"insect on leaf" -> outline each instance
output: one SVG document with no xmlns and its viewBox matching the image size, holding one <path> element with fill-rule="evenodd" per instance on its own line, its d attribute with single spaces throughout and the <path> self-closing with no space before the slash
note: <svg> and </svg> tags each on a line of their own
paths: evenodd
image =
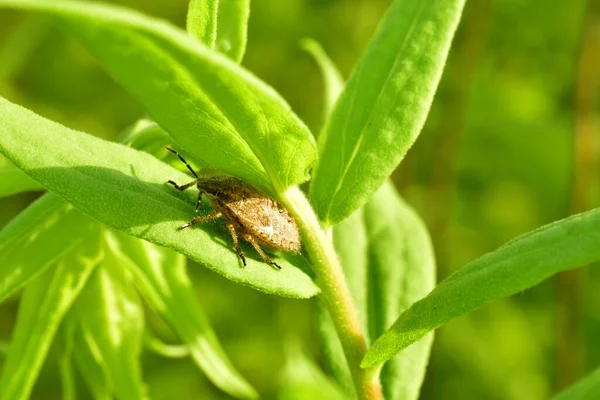
<svg viewBox="0 0 600 400">
<path fill-rule="evenodd" d="M 220 224 L 206 224 L 179 232 L 176 228 L 187 222 L 193 217 L 196 194 L 189 192 L 181 193 L 165 183 L 170 179 L 182 182 L 189 181 L 190 177 L 147 154 L 116 143 L 112 143 L 83 133 L 71 130 L 0 98 L 0 151 L 32 177 L 88 215 L 113 228 L 160 245 L 171 248 L 186 255 L 232 280 L 269 293 L 298 298 L 307 298 L 316 294 L 319 290 L 307 274 L 281 257 L 274 256 L 275 261 L 282 267 L 282 271 L 276 271 L 246 250 L 248 267 L 243 269 L 234 251 L 227 230 Z"/>
<path fill-rule="evenodd" d="M 52 17 L 80 41 L 120 84 L 124 86 L 146 109 L 151 117 L 172 136 L 179 146 L 207 164 L 264 190 L 278 192 L 307 180 L 316 156 L 316 146 L 310 131 L 273 89 L 228 58 L 212 50 L 169 23 L 120 7 L 78 1 L 0 0 L 0 5 L 38 11 Z"/>
<path fill-rule="evenodd" d="M 321 221 L 328 226 L 338 223 L 367 201 L 386 180 L 416 139 L 424 123 L 443 69 L 450 46 L 465 0 L 426 0 L 418 1 L 396 0 L 392 4 L 378 30 L 361 59 L 356 66 L 326 125 L 319 141 L 319 162 L 314 168 L 311 182 L 310 199 Z"/>
<path fill-rule="evenodd" d="M 73 302 L 76 298 L 95 267 L 101 261 L 102 255 L 98 245 L 98 234 L 87 238 L 85 242 L 67 254 L 51 268 L 38 277 L 25 288 L 22 298 L 9 352 L 0 381 L 0 399 L 13 400 L 28 399 L 36 379 L 61 321 Z"/>
<path fill-rule="evenodd" d="M 428 296 L 412 305 L 409 309 L 405 311 L 389 330 L 379 338 L 368 351 L 361 365 L 367 367 L 380 364 L 440 326 L 454 318 L 473 310 L 490 301 L 512 295 L 537 284 L 555 273 L 600 260 L 600 209 L 595 209 L 550 224 L 514 239 L 496 250 L 472 262 L 453 274 L 434 289 Z"/>
</svg>

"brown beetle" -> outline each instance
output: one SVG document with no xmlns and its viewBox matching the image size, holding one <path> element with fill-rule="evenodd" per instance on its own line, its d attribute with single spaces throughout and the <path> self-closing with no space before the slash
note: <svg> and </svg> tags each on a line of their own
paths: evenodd
<svg viewBox="0 0 600 400">
<path fill-rule="evenodd" d="M 244 255 L 239 245 L 238 238 L 240 237 L 251 244 L 267 264 L 282 269 L 264 253 L 261 246 L 293 252 L 299 252 L 301 246 L 299 233 L 295 221 L 283 207 L 275 200 L 253 188 L 239 179 L 228 176 L 218 176 L 206 178 L 200 178 L 182 155 L 170 147 L 165 148 L 178 156 L 196 178 L 193 182 L 180 186 L 171 180 L 167 181 L 181 192 L 195 185 L 199 191 L 195 209 L 197 213 L 201 202 L 202 194 L 207 196 L 214 208 L 214 212 L 209 215 L 195 218 L 177 229 L 181 230 L 198 223 L 223 218 L 233 240 L 236 252 L 245 266 L 246 262 Z"/>
</svg>

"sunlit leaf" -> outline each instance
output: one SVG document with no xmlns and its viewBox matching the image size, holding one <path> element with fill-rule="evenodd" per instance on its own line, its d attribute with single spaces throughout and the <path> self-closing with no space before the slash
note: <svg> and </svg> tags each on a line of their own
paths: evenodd
<svg viewBox="0 0 600 400">
<path fill-rule="evenodd" d="M 319 43 L 311 39 L 303 39 L 301 43 L 302 48 L 310 54 L 314 58 L 318 65 L 325 84 L 324 109 L 324 114 L 326 118 L 331 112 L 344 86 L 344 82 L 340 72 L 338 70 Z"/>
<path fill-rule="evenodd" d="M 175 252 L 123 235 L 118 235 L 118 242 L 115 236 L 108 236 L 108 243 L 114 253 L 119 255 L 120 259 L 126 262 L 134 275 L 136 284 L 148 302 L 171 327 L 188 347 L 193 359 L 217 387 L 238 398 L 257 398 L 257 393 L 235 369 L 224 352 L 204 312 L 196 298 L 185 268 L 185 258 Z"/>
<path fill-rule="evenodd" d="M 597 400 L 600 396 L 600 367 L 577 383 L 561 392 L 557 395 L 553 397 L 553 400 Z"/>
<path fill-rule="evenodd" d="M 490 301 L 512 295 L 537 284 L 555 273 L 600 260 L 600 208 L 549 224 L 517 238 L 494 251 L 472 262 L 452 275 L 435 288 L 428 296 L 414 304 L 400 316 L 389 331 L 379 338 L 369 350 L 362 362 L 363 368 L 382 363 L 438 327 L 456 317 L 473 310 Z"/>
<path fill-rule="evenodd" d="M 280 257 L 275 257 L 282 270 L 278 271 L 266 264 L 252 250 L 247 250 L 248 266 L 244 269 L 234 251 L 226 229 L 220 225 L 207 223 L 195 228 L 179 232 L 176 228 L 194 217 L 195 194 L 190 192 L 181 193 L 165 183 L 170 179 L 180 182 L 187 182 L 190 178 L 185 174 L 163 163 L 151 156 L 122 145 L 105 141 L 90 135 L 68 129 L 0 98 L 0 151 L 28 174 L 82 211 L 113 228 L 154 243 L 175 249 L 232 280 L 271 293 L 293 297 L 303 298 L 315 295 L 319 291 L 309 276 Z"/>
<path fill-rule="evenodd" d="M 150 116 L 173 137 L 180 146 L 208 164 L 263 189 L 279 192 L 308 179 L 310 169 L 316 157 L 316 146 L 309 130 L 274 90 L 228 58 L 212 50 L 169 23 L 123 8 L 96 3 L 68 1 L 22 0 L 0 0 L 0 5 L 42 12 L 54 18 L 89 50 L 119 83 L 144 105 Z"/>
<path fill-rule="evenodd" d="M 99 224 L 95 221 L 75 210 L 72 206 L 53 194 L 45 194 L 29 206 L 6 225 L 0 232 L 0 297 L 2 301 L 81 243 L 88 235 L 96 230 Z"/>
<path fill-rule="evenodd" d="M 303 353 L 298 344 L 289 342 L 286 360 L 287 360 L 280 379 L 281 385 L 278 398 L 281 400 L 304 400 L 308 399 L 331 400 L 345 400 L 349 398 L 342 392 L 340 388 L 321 371 L 316 364 Z"/>
<path fill-rule="evenodd" d="M 147 398 L 141 376 L 140 355 L 142 347 L 142 338 L 144 323 L 142 304 L 132 284 L 125 275 L 125 267 L 111 251 L 106 248 L 103 262 L 94 272 L 75 305 L 78 327 L 85 342 L 99 365 L 103 365 L 109 383 L 117 397 L 122 400 Z"/>
<path fill-rule="evenodd" d="M 16 325 L 14 329 L 8 356 L 5 364 L 0 382 L 0 399 L 13 400 L 28 399 L 59 325 L 63 317 L 81 290 L 93 270 L 101 260 L 103 254 L 99 250 L 97 235 L 94 235 L 67 254 L 56 264 L 29 284 L 24 291 L 21 301 Z"/>
<path fill-rule="evenodd" d="M 187 19 L 187 28 L 188 32 L 208 46 L 228 56 L 238 63 L 242 60 L 245 50 L 247 39 L 247 29 L 250 7 L 250 0 L 228 0 L 224 1 L 212 0 L 191 0 L 189 5 Z"/>
<path fill-rule="evenodd" d="M 424 123 L 443 69 L 450 46 L 465 0 L 426 0 L 418 1 L 396 0 L 392 4 L 378 30 L 351 76 L 327 123 L 319 143 L 319 161 L 314 170 L 310 193 L 311 202 L 324 225 L 332 225 L 344 219 L 368 200 L 390 175 L 416 139 Z"/>
<path fill-rule="evenodd" d="M 343 265 L 363 329 L 368 339 L 373 340 L 385 332 L 405 309 L 433 289 L 435 281 L 435 261 L 428 233 L 423 223 L 415 213 L 397 194 L 391 183 L 387 182 L 366 204 L 333 229 L 334 243 Z M 432 340 L 431 335 L 387 363 L 381 374 L 381 380 L 384 393 L 387 399 L 417 399 L 424 376 Z"/>
<path fill-rule="evenodd" d="M 42 186 L 23 172 L 0 154 L 0 197 L 7 196 L 22 192 L 39 190 L 43 190 Z"/>
</svg>

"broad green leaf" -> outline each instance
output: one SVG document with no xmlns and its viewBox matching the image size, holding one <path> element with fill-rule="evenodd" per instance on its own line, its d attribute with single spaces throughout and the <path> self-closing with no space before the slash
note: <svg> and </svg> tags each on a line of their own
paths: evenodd
<svg viewBox="0 0 600 400">
<path fill-rule="evenodd" d="M 194 217 L 193 205 L 196 195 L 190 191 L 181 193 L 165 183 L 169 178 L 182 183 L 190 181 L 190 177 L 144 153 L 119 144 L 108 142 L 90 135 L 68 129 L 0 98 L 0 151 L 32 177 L 85 213 L 113 228 L 160 245 L 175 249 L 232 280 L 269 293 L 298 298 L 311 297 L 319 291 L 309 276 L 280 257 L 275 257 L 282 267 L 280 272 L 265 264 L 253 250 L 245 247 L 249 265 L 244 269 L 233 249 L 231 240 L 222 224 L 205 224 L 180 232 L 177 228 Z"/>
<path fill-rule="evenodd" d="M 395 321 L 402 312 L 433 289 L 435 285 L 435 258 L 428 232 L 424 224 L 414 211 L 398 195 L 389 180 L 364 207 L 363 221 L 366 229 L 368 266 L 367 278 L 369 303 L 368 314 L 370 338 L 373 340 L 385 332 Z M 417 400 L 423 380 L 434 335 L 430 334 L 387 363 L 381 373 L 381 382 L 386 399 Z"/>
<path fill-rule="evenodd" d="M 348 399 L 341 389 L 320 370 L 317 365 L 304 354 L 297 343 L 289 343 L 287 353 L 286 364 L 283 370 L 281 380 L 281 387 L 278 398 L 281 400 L 304 400 L 308 399 L 331 400 L 344 400 Z"/>
<path fill-rule="evenodd" d="M 0 302 L 5 299 L 81 243 L 89 234 L 93 234 L 98 227 L 98 223 L 74 209 L 71 205 L 65 202 L 56 195 L 50 193 L 43 196 L 34 202 L 7 224 L 0 232 L 0 298 Z"/>
<path fill-rule="evenodd" d="M 102 253 L 99 249 L 97 235 L 94 235 L 64 256 L 58 263 L 34 280 L 25 288 L 21 301 L 16 325 L 13 334 L 11 344 L 0 382 L 0 399 L 12 400 L 27 399 L 38 375 L 61 320 L 83 287 L 86 281 L 97 264 L 101 261 Z"/>
<path fill-rule="evenodd" d="M 319 161 L 314 170 L 310 193 L 310 199 L 321 221 L 328 226 L 340 222 L 367 201 L 384 182 L 404 156 L 417 137 L 424 123 L 443 69 L 453 35 L 458 23 L 465 0 L 424 0 L 420 1 L 394 0 L 378 30 L 351 76 L 327 123 L 319 143 Z"/>
<path fill-rule="evenodd" d="M 315 143 L 308 129 L 278 94 L 271 88 L 231 60 L 210 49 L 181 30 L 167 23 L 124 8 L 100 4 L 71 1 L 18 0 L 0 0 L 0 5 L 37 11 L 53 17 L 91 52 L 118 82 L 143 104 L 152 118 L 171 135 L 180 146 L 207 164 L 263 189 L 278 192 L 307 180 L 309 171 L 316 157 Z"/>
<path fill-rule="evenodd" d="M 387 181 L 366 204 L 333 229 L 334 243 L 344 269 L 363 328 L 369 341 L 383 334 L 404 310 L 431 291 L 435 283 L 435 263 L 432 248 L 427 230 L 418 216 L 397 194 L 391 183 Z M 424 376 L 433 337 L 430 335 L 404 353 L 396 357 L 387 364 L 381 374 L 382 386 L 386 399 L 417 399 Z"/>
<path fill-rule="evenodd" d="M 43 190 L 42 186 L 23 172 L 0 154 L 0 197 L 8 196 L 22 192 L 31 191 Z"/>
<path fill-rule="evenodd" d="M 228 56 L 235 61 L 240 63 L 243 57 L 245 51 L 247 39 L 247 29 L 250 7 L 250 0 L 191 0 L 189 6 L 187 18 L 187 29 L 190 34 L 208 46 Z"/>
<path fill-rule="evenodd" d="M 125 274 L 124 265 L 109 249 L 105 249 L 105 256 L 103 262 L 93 273 L 75 305 L 76 317 L 78 321 L 78 327 L 97 364 L 105 366 L 106 379 L 114 394 L 121 400 L 147 398 L 141 375 L 140 357 L 142 346 L 142 338 L 144 327 L 144 320 L 142 304 L 132 284 Z"/>
<path fill-rule="evenodd" d="M 136 284 L 150 305 L 172 328 L 189 348 L 192 358 L 216 386 L 235 397 L 252 399 L 257 397 L 257 393 L 234 368 L 224 352 L 204 312 L 196 298 L 185 268 L 185 258 L 175 252 L 123 235 L 116 237 L 109 235 L 107 239 L 110 249 L 126 263 L 134 276 Z"/>
<path fill-rule="evenodd" d="M 378 339 L 368 351 L 362 363 L 363 368 L 380 364 L 423 337 L 428 333 L 452 319 L 475 309 L 490 301 L 512 295 L 535 285 L 556 273 L 600 260 L 600 209 L 595 209 L 550 224 L 514 239 L 496 250 L 472 262 L 452 275 L 435 288 L 428 296 L 414 304 L 400 316 L 391 329 Z"/>
<path fill-rule="evenodd" d="M 586 377 L 560 393 L 553 398 L 553 400 L 597 400 L 600 396 L 600 368 L 599 368 Z"/>
<path fill-rule="evenodd" d="M 324 113 L 325 117 L 328 117 L 332 110 L 344 86 L 344 82 L 341 74 L 335 65 L 331 60 L 318 42 L 312 39 L 303 39 L 301 42 L 301 47 L 313 57 L 317 63 L 324 81 L 325 86 L 324 107 Z"/>
</svg>

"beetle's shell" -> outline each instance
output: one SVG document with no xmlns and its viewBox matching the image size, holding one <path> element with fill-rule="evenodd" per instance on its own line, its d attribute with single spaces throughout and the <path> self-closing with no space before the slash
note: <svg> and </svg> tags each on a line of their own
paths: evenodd
<svg viewBox="0 0 600 400">
<path fill-rule="evenodd" d="M 272 248 L 295 252 L 300 251 L 300 236 L 295 221 L 284 208 L 278 202 L 241 181 L 235 178 L 223 176 L 219 176 L 198 180 L 198 189 L 210 195 L 213 202 L 234 218 L 246 231 L 257 239 L 261 244 Z"/>
</svg>

